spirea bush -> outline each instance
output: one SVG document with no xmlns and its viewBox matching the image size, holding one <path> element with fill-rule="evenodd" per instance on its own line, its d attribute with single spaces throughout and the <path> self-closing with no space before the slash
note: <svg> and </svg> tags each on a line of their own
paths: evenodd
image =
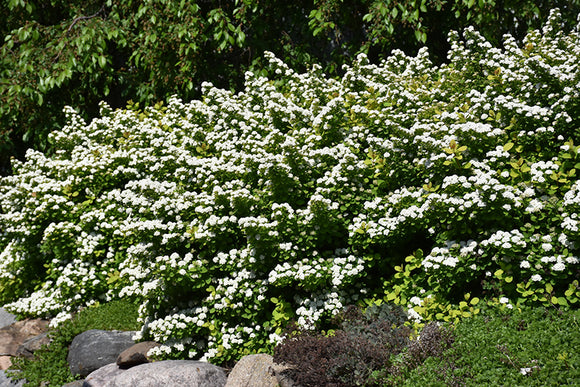
<svg viewBox="0 0 580 387">
<path fill-rule="evenodd" d="M 112 110 L 103 103 L 100 117 L 86 124 L 72 108 L 65 109 L 69 124 L 49 137 L 57 153 L 52 157 L 30 150 L 26 162 L 15 162 L 13 176 L 2 178 L 0 186 L 0 304 L 20 315 L 52 315 L 56 324 L 78 308 L 98 301 L 124 298 L 138 303 L 142 328 L 139 336 L 166 343 L 153 354 L 168 358 L 188 357 L 223 362 L 257 350 L 271 351 L 288 321 L 294 320 L 305 329 L 315 328 L 352 303 L 385 299 L 406 307 L 413 320 L 447 319 L 475 313 L 477 301 L 483 296 L 509 308 L 521 303 L 577 305 L 579 296 L 578 273 L 580 186 L 578 179 L 580 132 L 580 45 L 579 30 L 561 31 L 558 11 L 554 11 L 542 31 L 531 31 L 521 46 L 508 35 L 502 48 L 494 48 L 472 29 L 450 34 L 449 64 L 432 66 L 426 50 L 411 58 L 396 50 L 386 61 L 374 66 L 361 54 L 340 79 L 328 79 L 316 65 L 304 75 L 295 72 L 268 52 L 269 77 L 246 74 L 245 90 L 236 94 L 203 84 L 203 99 L 185 103 L 173 97 L 166 106 Z"/>
</svg>

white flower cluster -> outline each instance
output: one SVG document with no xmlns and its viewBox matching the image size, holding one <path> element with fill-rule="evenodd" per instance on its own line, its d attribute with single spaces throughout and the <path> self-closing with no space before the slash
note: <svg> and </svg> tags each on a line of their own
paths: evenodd
<svg viewBox="0 0 580 387">
<path fill-rule="evenodd" d="M 281 284 L 287 285 L 291 283 L 303 283 L 305 279 L 310 278 L 310 282 L 316 283 L 319 280 L 327 281 L 334 287 L 338 287 L 342 286 L 345 279 L 354 280 L 364 271 L 364 260 L 350 255 L 346 257 L 337 256 L 329 258 L 318 257 L 313 259 L 305 259 L 292 265 L 288 261 L 277 265 L 269 274 L 268 283 L 280 285 Z M 347 254 L 347 249 L 336 249 L 335 254 Z"/>
<path fill-rule="evenodd" d="M 481 241 L 481 246 L 486 246 L 490 245 L 506 250 L 510 250 L 515 247 L 524 248 L 527 246 L 524 236 L 519 230 L 512 230 L 508 232 L 500 230 L 491 235 L 488 239 Z"/>
<path fill-rule="evenodd" d="M 554 173 L 558 171 L 559 166 L 550 160 L 551 161 L 540 161 L 532 164 L 530 167 L 531 170 L 530 173 L 532 177 L 532 181 L 542 183 L 546 182 L 547 178 Z"/>
<path fill-rule="evenodd" d="M 477 241 L 470 240 L 468 241 L 461 241 L 458 243 L 455 241 L 447 241 L 445 247 L 434 247 L 422 262 L 422 266 L 426 269 L 438 269 L 442 266 L 452 267 L 452 268 L 456 267 L 460 260 L 468 257 L 475 252 L 478 245 Z M 451 253 L 453 249 L 454 253 Z"/>
<path fill-rule="evenodd" d="M 298 318 L 297 322 L 300 327 L 306 330 L 311 330 L 315 329 L 317 323 L 323 315 L 333 316 L 343 310 L 345 298 L 336 292 L 329 292 L 331 293 L 318 294 L 311 298 L 300 300 L 300 307 L 295 311 Z"/>
</svg>

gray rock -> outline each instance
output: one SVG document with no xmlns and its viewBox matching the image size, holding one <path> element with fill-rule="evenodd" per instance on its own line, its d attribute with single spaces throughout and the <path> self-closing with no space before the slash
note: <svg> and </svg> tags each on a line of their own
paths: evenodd
<svg viewBox="0 0 580 387">
<path fill-rule="evenodd" d="M 138 365 L 127 370 L 120 370 L 116 364 L 109 365 L 102 373 L 93 378 L 94 372 L 85 381 L 84 387 L 157 387 L 161 386 L 184 387 L 224 387 L 227 380 L 226 374 L 220 367 L 204 362 L 189 360 L 168 360 Z M 111 379 L 104 379 L 105 374 L 111 375 Z"/>
<path fill-rule="evenodd" d="M 122 352 L 117 358 L 116 363 L 120 368 L 126 369 L 137 365 L 147 363 L 151 361 L 147 356 L 148 351 L 154 348 L 159 346 L 161 344 L 151 341 L 147 341 L 145 342 L 141 342 L 134 345 Z"/>
<path fill-rule="evenodd" d="M 90 330 L 77 335 L 73 340 L 69 348 L 69 352 L 67 358 L 70 370 L 73 375 L 80 375 L 84 377 L 88 375 L 92 372 L 108 364 L 115 362 L 120 353 L 135 344 L 132 338 L 135 332 L 108 331 L 98 330 Z"/>
<path fill-rule="evenodd" d="M 0 387 L 14 387 L 19 386 L 17 387 L 23 386 L 25 381 L 23 380 L 15 381 L 9 377 L 6 373 L 6 371 L 0 370 Z"/>
<path fill-rule="evenodd" d="M 296 385 L 291 379 L 282 373 L 287 367 L 274 363 L 272 355 L 264 354 L 255 354 L 246 356 L 239 360 L 234 367 L 228 377 L 226 387 L 291 387 Z"/>
<path fill-rule="evenodd" d="M 126 371 L 120 368 L 116 363 L 111 363 L 94 371 L 87 376 L 82 385 L 82 387 L 100 387 L 109 386 L 117 376 Z"/>
<path fill-rule="evenodd" d="M 61 387 L 83 387 L 84 383 L 84 381 L 82 380 L 78 380 L 68 383 L 65 384 Z"/>
<path fill-rule="evenodd" d="M 16 352 L 16 356 L 23 356 L 29 358 L 33 358 L 33 353 L 42 347 L 42 345 L 48 345 L 51 341 L 49 337 L 47 332 L 41 334 L 28 339 L 23 342 L 19 347 Z"/>
<path fill-rule="evenodd" d="M 6 327 L 7 326 L 15 322 L 16 320 L 16 316 L 6 311 L 4 308 L 0 307 L 0 328 Z"/>
</svg>

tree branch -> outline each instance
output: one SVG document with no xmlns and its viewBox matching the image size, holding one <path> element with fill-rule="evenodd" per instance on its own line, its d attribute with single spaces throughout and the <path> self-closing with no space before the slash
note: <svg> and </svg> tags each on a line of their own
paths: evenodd
<svg viewBox="0 0 580 387">
<path fill-rule="evenodd" d="M 66 36 L 70 32 L 77 22 L 84 20 L 88 20 L 93 18 L 97 16 L 104 11 L 105 5 L 104 3 L 101 8 L 95 13 L 93 15 L 87 16 L 81 16 L 74 19 L 71 24 L 68 28 L 65 34 Z M 64 46 L 58 53 L 54 59 L 53 58 L 53 63 L 57 62 L 64 49 Z M 61 39 L 63 38 L 62 36 Z"/>
<path fill-rule="evenodd" d="M 103 4 L 100 10 L 93 14 L 94 15 L 87 16 L 83 16 L 75 18 L 67 30 L 67 33 L 70 32 L 76 23 L 83 20 L 88 20 L 93 18 L 99 15 L 104 10 L 105 6 L 105 4 Z"/>
</svg>

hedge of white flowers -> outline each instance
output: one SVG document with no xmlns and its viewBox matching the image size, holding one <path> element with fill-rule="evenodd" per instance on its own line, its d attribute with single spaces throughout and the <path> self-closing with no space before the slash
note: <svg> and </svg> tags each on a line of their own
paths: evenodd
<svg viewBox="0 0 580 387">
<path fill-rule="evenodd" d="M 65 109 L 69 124 L 49 137 L 57 152 L 52 157 L 30 150 L 25 163 L 15 162 L 14 175 L 0 179 L 0 304 L 21 315 L 54 316 L 55 325 L 80 307 L 123 297 L 139 303 L 142 329 L 138 336 L 165 343 L 155 353 L 162 357 L 227 361 L 253 351 L 272 349 L 290 319 L 307 329 L 318 327 L 348 304 L 384 300 L 403 304 L 416 321 L 471 313 L 479 298 L 487 297 L 511 308 L 521 302 L 572 307 L 579 299 L 580 187 L 576 172 L 580 165 L 580 30 L 563 32 L 555 10 L 542 31 L 532 31 L 520 46 L 508 35 L 502 48 L 494 48 L 472 29 L 450 35 L 449 63 L 438 67 L 431 64 L 426 49 L 411 58 L 398 51 L 378 66 L 361 54 L 340 80 L 328 79 L 318 67 L 299 75 L 269 53 L 270 69 L 267 77 L 247 73 L 244 91 L 235 94 L 203 84 L 203 99 L 186 103 L 174 97 L 166 105 L 113 111 L 103 103 L 100 117 L 87 124 L 72 108 Z"/>
</svg>

